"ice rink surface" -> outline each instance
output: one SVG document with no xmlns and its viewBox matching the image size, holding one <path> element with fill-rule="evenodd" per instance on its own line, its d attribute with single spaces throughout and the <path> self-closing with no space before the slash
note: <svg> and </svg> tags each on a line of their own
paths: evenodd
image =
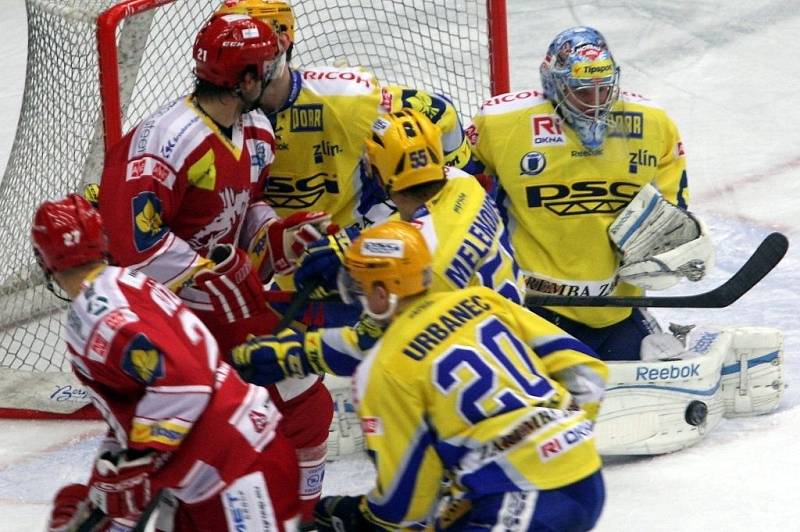
<svg viewBox="0 0 800 532">
<path fill-rule="evenodd" d="M 800 71 L 795 37 L 800 33 L 800 0 L 738 2 L 693 0 L 603 1 L 564 1 L 508 0 L 513 90 L 539 86 L 538 67 L 550 38 L 569 25 L 591 25 L 603 31 L 622 70 L 622 88 L 648 96 L 666 107 L 680 128 L 687 151 L 692 209 L 707 220 L 717 245 L 717 265 L 712 277 L 694 285 L 681 284 L 672 294 L 707 291 L 731 275 L 769 231 L 780 230 L 794 243 L 800 240 L 800 132 Z M 655 312 L 661 322 L 778 326 L 786 335 L 787 390 L 777 413 L 757 418 L 725 420 L 700 444 L 669 456 L 606 460 L 607 503 L 597 530 L 608 532 L 799 530 L 800 507 L 797 503 L 800 421 L 800 363 L 798 357 L 800 255 L 794 245 L 779 267 L 747 295 L 729 308 L 718 310 L 673 309 Z M 63 483 L 85 480 L 101 427 L 100 423 L 30 422 L 0 421 L 0 532 L 42 530 L 54 491 Z M 0 67 L 5 81 L 0 86 L 0 174 L 11 147 L 24 84 L 26 41 L 24 0 L 0 0 Z M 325 493 L 360 493 L 371 487 L 372 466 L 358 456 L 330 464 L 326 478 Z"/>
</svg>

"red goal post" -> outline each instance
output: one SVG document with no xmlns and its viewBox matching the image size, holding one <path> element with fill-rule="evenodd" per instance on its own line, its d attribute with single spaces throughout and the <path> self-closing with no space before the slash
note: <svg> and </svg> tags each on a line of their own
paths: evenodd
<svg viewBox="0 0 800 532">
<path fill-rule="evenodd" d="M 99 179 L 105 153 L 124 133 L 165 102 L 193 90 L 191 49 L 196 31 L 222 0 L 26 0 L 28 19 L 28 61 L 23 102 L 14 143 L 0 187 L 0 232 L 3 236 L 5 258 L 0 264 L 0 417 L 81 416 L 88 398 L 70 373 L 61 331 L 65 307 L 46 290 L 44 280 L 36 265 L 28 238 L 32 214 L 40 201 L 60 197 Z M 465 123 L 484 99 L 509 90 L 505 0 L 395 0 L 386 3 L 373 0 L 293 0 L 292 5 L 297 21 L 292 66 L 299 68 L 335 64 L 358 65 L 374 72 L 381 83 L 394 83 L 446 94 L 453 100 Z"/>
</svg>

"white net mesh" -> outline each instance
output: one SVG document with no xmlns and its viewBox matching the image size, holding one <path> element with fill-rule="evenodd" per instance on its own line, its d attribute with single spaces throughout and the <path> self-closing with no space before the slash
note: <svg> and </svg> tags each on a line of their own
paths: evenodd
<svg viewBox="0 0 800 532">
<path fill-rule="evenodd" d="M 102 121 L 95 34 L 95 16 L 117 2 L 106 0 L 27 0 L 29 29 L 28 66 L 22 112 L 12 152 L 0 188 L 1 233 L 4 245 L 4 259 L 0 266 L 0 367 L 36 371 L 66 370 L 60 331 L 62 305 L 44 288 L 42 276 L 36 267 L 28 238 L 31 217 L 38 202 L 81 190 L 83 182 L 97 181 L 102 163 Z M 373 70 L 382 82 L 398 83 L 444 93 L 452 98 L 465 120 L 490 93 L 488 41 L 485 0 L 396 0 L 388 3 L 369 0 L 295 0 L 296 40 L 292 64 L 297 67 L 344 62 Z M 162 103 L 192 90 L 191 47 L 197 30 L 217 5 L 219 0 L 181 0 L 128 19 L 118 32 L 121 94 L 124 108 L 123 131 L 133 127 Z"/>
</svg>

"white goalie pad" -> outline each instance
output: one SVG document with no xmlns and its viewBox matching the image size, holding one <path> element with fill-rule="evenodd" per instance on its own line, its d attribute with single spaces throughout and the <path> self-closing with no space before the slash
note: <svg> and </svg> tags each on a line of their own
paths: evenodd
<svg viewBox="0 0 800 532">
<path fill-rule="evenodd" d="M 352 386 L 349 378 L 326 375 L 323 382 L 329 390 L 332 396 L 334 404 L 334 412 L 328 438 L 328 460 L 335 460 L 339 457 L 365 451 L 365 447 L 363 434 L 352 396 Z"/>
<path fill-rule="evenodd" d="M 731 350 L 725 360 L 722 370 L 722 391 L 725 408 L 725 417 L 739 417 L 757 415 L 768 413 L 777 408 L 785 387 L 783 356 L 783 333 L 778 329 L 762 327 L 739 327 L 728 329 L 733 335 Z"/>
<path fill-rule="evenodd" d="M 687 337 L 688 348 L 681 352 L 675 349 L 676 340 L 669 342 L 657 335 L 648 343 L 649 352 L 641 354 L 653 357 L 659 352 L 666 356 L 679 356 L 679 359 L 608 363 L 609 377 L 595 432 L 600 453 L 606 455 L 658 454 L 676 451 L 696 443 L 718 424 L 722 417 L 739 417 L 763 414 L 773 411 L 778 405 L 784 389 L 783 336 L 778 329 L 759 327 L 722 327 L 706 326 L 693 330 Z"/>
<path fill-rule="evenodd" d="M 717 328 L 706 328 L 693 331 L 682 360 L 608 362 L 609 376 L 595 431 L 598 450 L 602 455 L 626 455 L 659 454 L 676 451 L 694 444 L 700 440 L 721 421 L 724 413 L 724 403 L 721 392 L 722 366 L 732 344 L 732 334 Z"/>
<path fill-rule="evenodd" d="M 617 275 L 621 280 L 642 288 L 658 290 L 671 287 L 684 277 L 692 281 L 700 281 L 713 266 L 714 248 L 705 225 L 690 213 L 668 202 L 652 184 L 644 186 L 610 226 L 608 230 L 610 238 L 622 255 L 622 263 Z"/>
</svg>

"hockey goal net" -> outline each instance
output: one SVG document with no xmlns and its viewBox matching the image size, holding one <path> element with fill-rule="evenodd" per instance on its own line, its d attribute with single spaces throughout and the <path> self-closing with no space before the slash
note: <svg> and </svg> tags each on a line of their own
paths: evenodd
<svg viewBox="0 0 800 532">
<path fill-rule="evenodd" d="M 106 149 L 162 103 L 192 90 L 191 49 L 196 31 L 221 0 L 27 0 L 28 24 L 28 59 L 23 104 L 14 143 L 0 188 L 4 258 L 0 267 L 0 414 L 27 417 L 50 412 L 58 416 L 73 414 L 87 404 L 85 394 L 71 377 L 60 332 L 65 306 L 48 292 L 33 257 L 28 237 L 32 213 L 40 201 L 59 197 L 99 178 Z M 386 3 L 373 0 L 293 0 L 297 24 L 292 64 L 296 67 L 341 63 L 368 68 L 383 82 L 398 83 L 449 94 L 466 121 L 485 97 L 508 90 L 505 32 L 505 0 L 395 0 Z"/>
</svg>

